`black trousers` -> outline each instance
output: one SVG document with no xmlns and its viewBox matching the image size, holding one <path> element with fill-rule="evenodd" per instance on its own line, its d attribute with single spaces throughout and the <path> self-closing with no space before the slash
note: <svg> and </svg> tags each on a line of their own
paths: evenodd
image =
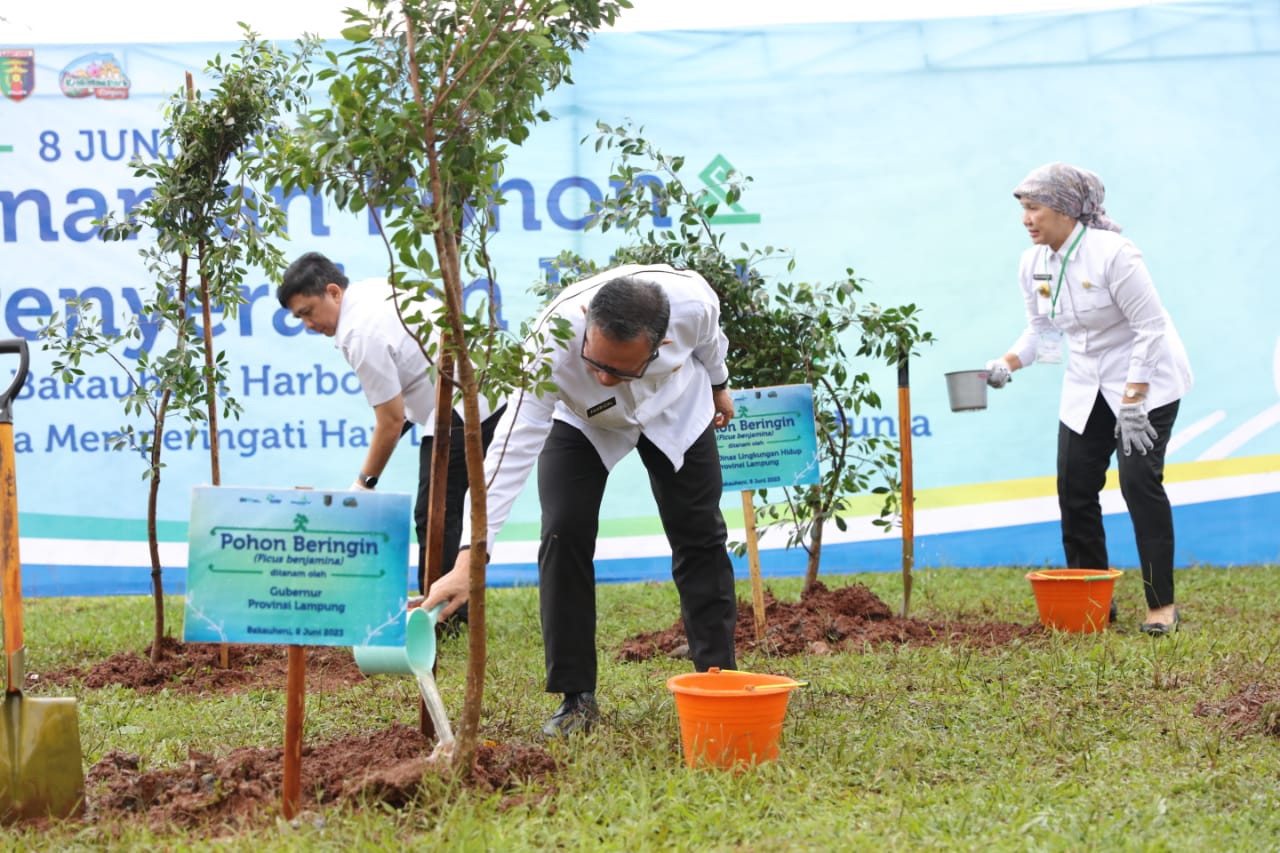
<svg viewBox="0 0 1280 853">
<path fill-rule="evenodd" d="M 1153 609 L 1174 604 L 1174 531 L 1171 507 L 1163 485 L 1165 451 L 1179 407 L 1179 401 L 1149 411 L 1149 420 L 1158 433 L 1153 448 L 1143 456 L 1136 451 L 1126 456 L 1115 433 L 1116 418 L 1100 393 L 1081 436 L 1059 423 L 1057 478 L 1063 545 L 1068 568 L 1109 568 L 1099 495 L 1113 454 L 1117 456 L 1120 487 L 1131 518 L 1139 557 L 1146 602 Z"/>
<path fill-rule="evenodd" d="M 452 415 L 445 501 L 445 515 L 443 537 L 443 571 L 449 571 L 453 566 L 460 548 L 464 502 L 468 487 L 463 420 L 455 410 Z M 431 459 L 434 440 L 433 436 L 423 436 L 420 446 L 418 487 L 414 510 L 415 531 L 419 547 L 418 566 L 418 585 L 420 594 L 426 594 L 427 526 L 431 481 Z M 487 452 L 499 419 L 504 410 L 506 406 L 502 406 L 481 423 L 483 448 Z"/>
<path fill-rule="evenodd" d="M 595 691 L 597 678 L 594 557 L 600 510 L 608 472 L 583 432 L 556 420 L 538 461 L 538 484 L 543 515 L 539 554 L 539 586 L 547 691 L 565 693 Z M 711 667 L 735 668 L 734 635 L 737 614 L 732 565 L 726 548 L 727 530 L 720 508 L 722 478 L 713 427 L 709 426 L 685 454 L 683 466 L 676 472 L 668 458 L 642 435 L 636 448 L 645 467 L 672 555 L 672 574 L 681 603 L 681 613 L 695 669 L 703 671 Z"/>
</svg>

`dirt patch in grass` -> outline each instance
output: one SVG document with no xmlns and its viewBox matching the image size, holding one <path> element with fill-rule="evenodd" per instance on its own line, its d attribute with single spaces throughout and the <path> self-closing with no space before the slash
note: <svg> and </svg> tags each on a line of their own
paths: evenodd
<svg viewBox="0 0 1280 853">
<path fill-rule="evenodd" d="M 241 747 L 219 757 L 193 751 L 180 767 L 142 770 L 139 757 L 112 750 L 86 773 L 87 809 L 84 818 L 109 835 L 121 827 L 143 820 L 157 831 L 193 829 L 209 833 L 234 832 L 280 817 L 283 776 L 283 749 Z M 865 586 L 858 584 L 831 590 L 818 583 L 797 602 L 783 602 L 766 593 L 767 634 L 757 642 L 751 603 L 741 602 L 735 640 L 740 653 L 764 651 L 772 655 L 857 653 L 882 644 L 936 645 L 946 643 L 988 648 L 1044 634 L 1041 626 L 990 622 L 932 621 L 899 618 Z M 432 743 L 415 728 L 397 723 L 384 731 L 325 743 L 304 744 L 301 768 L 301 808 L 304 814 L 344 803 L 358 806 L 379 803 L 398 809 L 418 800 L 424 788 L 451 775 L 448 760 L 433 761 Z M 94 690 L 115 684 L 146 693 L 162 691 L 201 695 L 256 689 L 287 689 L 287 646 L 229 645 L 227 667 L 221 666 L 219 645 L 187 644 L 166 637 L 158 663 L 151 663 L 148 652 L 118 654 L 87 669 L 45 673 L 39 679 L 45 686 L 60 686 L 76 681 Z M 469 777 L 460 783 L 488 792 L 507 793 L 512 805 L 527 801 L 530 791 L 555 790 L 548 782 L 558 770 L 555 759 L 540 746 L 486 743 L 479 748 Z M 340 689 L 365 680 L 347 647 L 307 647 L 307 691 L 318 692 Z M 680 621 L 666 630 L 641 634 L 624 642 L 617 657 L 640 662 L 658 655 L 687 656 L 687 643 Z"/>
<path fill-rule="evenodd" d="M 128 652 L 118 653 L 86 669 L 73 669 L 44 673 L 38 678 L 42 683 L 61 686 L 77 680 L 90 689 L 100 689 L 112 685 L 127 687 L 146 694 L 167 690 L 174 693 L 199 695 L 233 693 L 251 689 L 285 689 L 287 682 L 287 645 L 227 645 L 228 665 L 223 667 L 220 661 L 221 647 L 217 644 L 181 642 L 171 637 L 164 637 L 158 663 L 150 662 L 150 646 L 141 653 Z M 306 687 L 309 692 L 327 692 L 365 681 L 349 647 L 308 646 L 306 650 Z"/>
<path fill-rule="evenodd" d="M 86 772 L 86 810 L 82 819 L 109 834 L 141 820 L 157 831 L 196 830 L 207 833 L 236 832 L 281 816 L 284 749 L 240 747 L 220 757 L 193 751 L 179 767 L 143 770 L 140 757 L 117 751 L 108 752 Z M 434 742 L 414 727 L 396 724 L 385 730 L 325 743 L 304 743 L 300 770 L 302 819 L 326 806 L 382 804 L 400 809 L 418 798 L 424 787 L 455 776 L 447 758 L 433 759 Z M 150 661 L 150 647 L 139 653 L 119 653 L 90 667 L 28 675 L 29 686 L 64 687 L 75 682 L 94 690 L 117 684 L 147 695 L 165 691 L 186 695 L 228 694 L 252 689 L 285 691 L 287 687 L 288 646 L 228 644 L 226 667 L 220 663 L 221 647 L 215 644 L 185 643 L 165 637 L 157 663 Z M 484 743 L 478 748 L 469 776 L 457 783 L 493 794 L 511 791 L 511 804 L 527 802 L 533 791 L 548 789 L 544 783 L 558 770 L 553 756 L 538 745 Z M 306 651 L 306 688 L 309 694 L 334 691 L 365 681 L 348 647 L 307 646 Z"/>
<path fill-rule="evenodd" d="M 238 831 L 281 816 L 284 748 L 241 747 L 219 757 L 194 751 L 180 767 L 144 770 L 139 756 L 111 750 L 86 772 L 86 809 L 83 819 L 109 833 L 142 820 L 156 830 Z M 434 777 L 442 781 L 454 775 L 447 758 L 433 759 L 434 743 L 413 727 L 397 724 L 386 730 L 326 743 L 304 743 L 301 764 L 301 810 L 305 813 L 329 806 L 383 804 L 399 809 L 414 801 Z M 59 687 L 76 682 L 94 690 L 117 684 L 147 695 L 165 691 L 187 695 L 227 694 L 252 689 L 284 691 L 287 687 L 288 646 L 228 644 L 226 667 L 220 661 L 221 648 L 217 644 L 185 643 L 165 637 L 158 662 L 150 661 L 150 647 L 141 653 L 119 653 L 90 667 L 28 675 L 28 686 Z M 536 791 L 557 771 L 555 759 L 540 746 L 486 742 L 478 748 L 469 777 L 459 783 L 486 792 L 520 791 L 511 795 L 512 804 L 529 801 L 529 789 Z M 367 680 L 355 663 L 350 648 L 309 646 L 306 650 L 306 690 L 310 693 L 338 690 Z"/>
<path fill-rule="evenodd" d="M 1239 735 L 1253 734 L 1259 731 L 1274 737 L 1280 737 L 1280 687 L 1254 683 L 1248 685 L 1228 698 L 1214 702 L 1203 700 L 1196 704 L 1194 712 L 1197 716 L 1217 718 L 1225 728 Z"/>
<path fill-rule="evenodd" d="M 737 653 L 758 652 L 779 656 L 802 654 L 823 655 L 844 652 L 857 653 L 883 644 L 914 645 L 962 644 L 971 647 L 992 648 L 1045 633 L 1041 626 L 996 622 L 932 621 L 900 618 L 865 585 L 855 584 L 831 590 L 818 581 L 796 602 L 778 601 L 768 589 L 764 593 L 766 628 L 764 639 L 757 641 L 754 611 L 750 602 L 739 601 L 735 640 Z M 618 660 L 640 662 L 661 655 L 687 657 L 688 647 L 682 621 L 678 621 L 665 630 L 639 634 L 624 641 L 617 652 Z"/>
<path fill-rule="evenodd" d="M 84 819 L 108 834 L 126 824 L 143 820 L 156 831 L 199 829 L 206 832 L 239 831 L 280 815 L 283 777 L 283 748 L 242 748 L 217 757 L 193 751 L 181 767 L 141 771 L 139 757 L 115 751 L 106 754 L 86 775 L 87 810 Z M 435 775 L 444 780 L 452 773 L 446 760 L 434 761 L 431 756 L 432 744 L 416 728 L 397 723 L 385 730 L 321 744 L 303 745 L 301 768 L 301 820 L 315 819 L 321 807 L 383 803 L 399 809 L 414 801 Z M 554 758 L 540 747 L 515 743 L 503 744 L 485 743 L 478 748 L 470 777 L 463 784 L 489 793 L 510 792 L 511 805 L 527 802 L 530 790 L 538 790 L 558 769 Z"/>
</svg>

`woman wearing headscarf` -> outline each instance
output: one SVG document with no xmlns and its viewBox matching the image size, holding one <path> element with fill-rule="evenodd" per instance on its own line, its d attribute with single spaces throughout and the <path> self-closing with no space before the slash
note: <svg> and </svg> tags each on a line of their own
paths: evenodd
<svg viewBox="0 0 1280 853">
<path fill-rule="evenodd" d="M 1060 402 L 1057 461 L 1057 485 L 1066 565 L 1075 568 L 1109 568 L 1099 495 L 1113 454 L 1117 455 L 1120 487 L 1132 521 L 1148 610 L 1141 631 L 1157 637 L 1176 630 L 1180 619 L 1174 597 L 1174 533 L 1171 507 L 1163 485 L 1164 455 L 1181 399 L 1192 385 L 1192 375 L 1183 344 L 1159 298 L 1139 248 L 1119 234 L 1120 226 L 1105 216 L 1103 184 L 1095 173 L 1062 163 L 1050 163 L 1034 170 L 1013 190 L 1023 209 L 1022 221 L 1034 245 L 1021 255 L 1019 278 L 1028 324 L 1007 354 L 986 364 L 989 386 L 1002 388 L 1013 372 L 1037 362 L 1060 363 L 1063 339 L 1069 352 Z"/>
</svg>

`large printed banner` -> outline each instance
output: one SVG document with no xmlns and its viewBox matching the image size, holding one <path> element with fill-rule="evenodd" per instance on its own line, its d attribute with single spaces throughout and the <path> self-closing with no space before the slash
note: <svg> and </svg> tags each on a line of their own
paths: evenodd
<svg viewBox="0 0 1280 853">
<path fill-rule="evenodd" d="M 1053 475 L 1060 366 L 1035 365 L 979 412 L 951 413 L 942 374 L 976 367 L 1006 350 L 1024 322 L 1014 272 L 1027 239 L 1011 189 L 1030 168 L 1055 159 L 1086 165 L 1106 181 L 1108 212 L 1140 247 L 1190 353 L 1197 384 L 1182 403 L 1165 470 L 1178 524 L 1177 564 L 1274 561 L 1280 553 L 1280 378 L 1280 291 L 1270 285 L 1280 235 L 1269 227 L 1280 181 L 1280 90 L 1257 81 L 1280 79 L 1280 11 L 1272 1 L 1223 1 L 1080 14 L 782 27 L 767 30 L 600 34 L 575 63 L 574 80 L 544 102 L 554 119 L 510 151 L 493 248 L 501 319 L 513 329 L 539 307 L 528 289 L 566 248 L 605 263 L 619 236 L 586 230 L 588 205 L 614 193 L 609 154 L 592 145 L 596 123 L 632 124 L 665 153 L 685 157 L 684 182 L 722 197 L 731 170 L 754 178 L 740 201 L 722 204 L 714 221 L 729 245 L 786 246 L 796 263 L 761 270 L 779 280 L 836 281 L 851 267 L 866 280 L 865 298 L 884 304 L 915 304 L 938 341 L 911 364 L 917 566 L 1060 563 Z M 52 375 L 37 334 L 71 298 L 93 300 L 119 329 L 152 285 L 134 242 L 107 244 L 95 238 L 94 219 L 126 213 L 148 192 L 126 165 L 161 151 L 162 106 L 212 56 L 234 52 L 235 44 L 0 44 L 0 337 L 24 337 L 32 345 L 32 377 L 14 407 L 24 574 L 31 595 L 142 592 L 149 588 L 144 460 L 112 447 L 133 357 L 158 341 L 148 329 L 120 364 L 99 358 L 71 385 Z M 272 281 L 252 275 L 238 316 L 214 315 L 212 329 L 232 368 L 229 392 L 245 407 L 242 419 L 220 424 L 221 483 L 232 487 L 299 486 L 341 490 L 353 480 L 373 427 L 358 384 L 329 340 L 307 332 L 275 302 Z M 641 466 L 629 458 L 613 474 L 602 521 L 599 573 L 606 580 L 666 577 L 670 558 Z M 168 590 L 184 588 L 190 488 L 211 482 L 208 430 L 175 425 L 165 434 L 159 526 Z M 318 249 L 344 265 L 352 280 L 386 273 L 386 250 L 366 217 L 341 215 L 321 196 L 287 198 L 291 256 Z M 870 524 L 879 509 L 869 495 L 859 517 L 824 541 L 825 571 L 896 569 L 901 543 Z M 499 541 L 490 575 L 499 583 L 534 583 L 538 508 L 529 488 Z M 1121 497 L 1112 487 L 1103 495 L 1115 565 L 1137 561 Z M 380 489 L 414 492 L 418 434 L 405 436 Z M 766 530 L 761 542 L 764 572 L 801 572 L 804 560 Z M 856 433 L 896 439 L 897 412 L 862 411 L 850 420 Z M 891 407 L 896 370 L 864 360 L 850 368 L 869 373 Z M 736 495 L 724 502 L 731 526 L 742 522 Z M 489 282 L 475 275 L 469 305 L 474 308 Z"/>
</svg>

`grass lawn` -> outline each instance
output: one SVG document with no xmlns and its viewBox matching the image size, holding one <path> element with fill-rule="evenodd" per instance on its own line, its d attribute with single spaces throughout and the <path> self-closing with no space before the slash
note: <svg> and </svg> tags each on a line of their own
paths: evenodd
<svg viewBox="0 0 1280 853">
<path fill-rule="evenodd" d="M 996 850 L 1280 850 L 1280 568 L 1180 569 L 1177 576 L 1183 630 L 1165 639 L 1147 638 L 1135 629 L 1144 612 L 1137 572 L 1129 571 L 1116 585 L 1121 625 L 1101 634 L 1052 633 L 993 649 L 886 645 L 861 652 L 738 660 L 740 669 L 782 673 L 809 683 L 791 694 L 779 760 L 738 774 L 684 767 L 669 676 L 691 670 L 687 661 L 616 662 L 613 652 L 625 637 L 669 626 L 679 614 L 672 584 L 611 585 L 598 588 L 601 725 L 591 736 L 545 746 L 562 763 L 559 772 L 527 790 L 494 795 L 432 779 L 417 802 L 403 809 L 344 807 L 210 837 L 135 823 L 110 828 L 85 820 L 0 830 L 5 849 L 405 850 Z M 284 692 L 267 688 L 203 697 L 73 685 L 30 693 L 76 696 L 86 770 L 111 750 L 137 754 L 146 768 L 180 765 L 190 749 L 219 754 L 240 746 L 282 745 Z M 538 730 L 559 700 L 542 692 L 543 665 L 535 589 L 494 589 L 489 596 L 490 655 L 482 736 L 493 741 L 543 744 Z M 28 673 L 87 666 L 123 651 L 141 651 L 150 640 L 151 603 L 148 598 L 28 599 L 25 618 Z M 1036 607 L 1022 568 L 917 571 L 911 617 L 930 620 L 1036 622 Z M 305 742 L 313 743 L 417 721 L 416 687 L 408 677 L 379 676 L 343 691 L 307 694 Z M 465 639 L 448 639 L 440 647 L 439 686 L 454 721 L 461 710 Z M 893 608 L 900 606 L 902 578 L 894 572 L 823 577 L 828 587 L 863 582 Z M 1247 690 L 1270 699 L 1259 722 L 1239 725 L 1221 710 Z M 766 582 L 780 599 L 798 598 L 799 579 Z M 167 616 L 173 634 L 181 635 L 181 599 L 170 600 Z"/>
</svg>

